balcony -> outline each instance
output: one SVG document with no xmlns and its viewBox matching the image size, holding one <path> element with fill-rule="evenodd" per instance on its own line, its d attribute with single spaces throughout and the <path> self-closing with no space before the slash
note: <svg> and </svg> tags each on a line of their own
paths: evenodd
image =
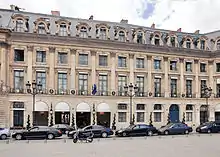
<svg viewBox="0 0 220 157">
<path fill-rule="evenodd" d="M 182 94 L 176 93 L 170 93 L 170 97 L 173 98 L 180 98 L 180 95 Z"/>
<path fill-rule="evenodd" d="M 196 98 L 196 94 L 188 93 L 186 93 L 185 98 Z"/>
<path fill-rule="evenodd" d="M 138 97 L 148 97 L 149 93 L 148 95 L 148 92 L 138 92 L 138 94 L 137 92 L 135 96 Z"/>
<path fill-rule="evenodd" d="M 10 88 L 9 93 L 23 94 L 26 93 L 26 89 L 16 88 Z"/>
<path fill-rule="evenodd" d="M 166 95 L 163 93 L 154 93 L 153 96 L 156 97 L 164 97 Z"/>
</svg>

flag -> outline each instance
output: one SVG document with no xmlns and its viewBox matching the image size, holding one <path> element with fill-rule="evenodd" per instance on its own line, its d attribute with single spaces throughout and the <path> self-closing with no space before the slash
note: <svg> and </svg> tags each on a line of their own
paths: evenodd
<svg viewBox="0 0 220 157">
<path fill-rule="evenodd" d="M 95 95 L 97 91 L 97 87 L 95 83 L 92 88 L 92 95 Z"/>
</svg>

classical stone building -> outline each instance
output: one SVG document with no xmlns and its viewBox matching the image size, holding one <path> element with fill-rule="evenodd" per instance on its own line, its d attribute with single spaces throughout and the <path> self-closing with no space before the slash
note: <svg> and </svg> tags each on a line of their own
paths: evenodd
<svg viewBox="0 0 220 157">
<path fill-rule="evenodd" d="M 190 125 L 197 125 L 208 120 L 220 120 L 220 105 L 219 101 L 220 91 L 220 31 L 213 32 L 205 34 L 181 32 L 181 28 L 176 31 L 157 29 L 154 24 L 150 27 L 145 27 L 128 24 L 128 20 L 122 20 L 118 23 L 93 20 L 93 15 L 88 19 L 79 19 L 59 16 L 59 11 L 49 15 L 19 11 L 12 9 L 0 9 L 0 75 L 1 83 L 0 116 L 0 125 L 10 127 L 25 127 L 29 114 L 32 122 L 32 113 L 34 113 L 34 122 L 38 125 L 48 125 L 52 114 L 54 123 L 64 123 L 71 124 L 73 119 L 78 127 L 94 123 L 111 125 L 115 117 L 117 128 L 128 126 L 130 114 L 130 107 L 129 97 L 125 96 L 124 85 L 130 83 L 137 84 L 139 91 L 133 98 L 132 104 L 135 123 L 149 123 L 151 113 L 153 124 L 158 127 L 165 124 L 169 116 L 171 121 L 181 121 L 185 116 L 185 121 Z M 42 84 L 42 89 L 38 90 L 33 104 L 32 94 L 27 93 L 26 81 L 32 83 L 33 79 Z M 209 98 L 205 98 L 201 88 L 205 85 L 212 89 Z"/>
</svg>

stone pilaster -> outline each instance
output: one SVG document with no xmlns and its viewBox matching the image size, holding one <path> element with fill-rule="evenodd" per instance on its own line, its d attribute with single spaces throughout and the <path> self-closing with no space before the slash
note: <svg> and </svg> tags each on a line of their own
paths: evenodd
<svg viewBox="0 0 220 157">
<path fill-rule="evenodd" d="M 129 77 L 130 81 L 129 83 L 133 83 L 134 84 L 135 83 L 134 72 L 134 66 L 135 68 L 134 61 L 134 54 L 130 53 L 132 54 L 129 54 L 129 69 L 130 73 Z"/>
<path fill-rule="evenodd" d="M 72 89 L 76 89 L 76 49 L 71 49 L 70 52 L 70 68 L 71 66 L 70 76 L 71 80 L 70 78 L 70 88 Z"/>
<path fill-rule="evenodd" d="M 92 69 L 91 75 L 92 81 L 92 85 L 95 84 L 97 84 L 96 77 L 96 51 L 91 51 L 91 63 L 88 63 L 91 65 Z"/>
<path fill-rule="evenodd" d="M 55 89 L 55 78 L 56 80 L 55 75 L 56 77 L 55 73 L 55 69 L 54 71 L 55 65 L 55 47 L 49 47 L 49 63 L 50 67 L 49 72 L 49 78 L 51 78 L 49 82 L 49 88 L 54 89 Z"/>
<path fill-rule="evenodd" d="M 168 57 L 164 57 L 163 59 L 164 63 L 164 74 L 165 72 L 164 79 L 164 87 L 165 97 L 169 97 L 169 92 L 170 94 L 169 87 L 169 78 L 168 74 L 169 70 L 168 59 Z M 163 89 L 163 86 L 162 87 Z"/>
<path fill-rule="evenodd" d="M 185 94 L 186 93 L 185 90 L 185 84 L 184 81 L 185 83 L 184 76 L 184 69 L 185 71 L 184 66 L 184 58 L 179 58 L 180 68 L 180 92 L 181 94 Z"/>
<path fill-rule="evenodd" d="M 199 74 L 199 60 L 197 59 L 194 60 L 195 72 L 195 79 L 193 85 L 195 85 L 195 90 L 196 98 L 199 98 L 200 97 L 200 93 L 199 89 L 200 89 Z"/>
<path fill-rule="evenodd" d="M 110 57 L 111 63 L 108 63 L 112 65 L 110 65 L 111 67 L 111 91 L 116 91 L 116 53 L 115 52 L 111 52 L 110 55 Z"/>
<path fill-rule="evenodd" d="M 148 77 L 147 79 L 148 81 L 147 89 L 148 87 L 148 92 L 153 92 L 152 89 L 152 56 L 147 56 L 147 62 L 148 74 L 147 78 Z"/>
<path fill-rule="evenodd" d="M 27 70 L 27 81 L 30 81 L 31 83 L 32 79 L 35 80 L 35 78 L 33 78 L 33 68 L 32 70 L 33 66 L 32 68 L 33 63 L 32 58 L 33 60 L 33 53 L 34 47 L 32 45 L 28 45 L 30 46 L 27 46 L 27 63 L 28 65 Z"/>
</svg>

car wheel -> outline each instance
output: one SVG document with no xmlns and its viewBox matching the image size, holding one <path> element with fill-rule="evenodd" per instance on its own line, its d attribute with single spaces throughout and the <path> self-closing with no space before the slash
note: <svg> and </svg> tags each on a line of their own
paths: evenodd
<svg viewBox="0 0 220 157">
<path fill-rule="evenodd" d="M 108 136 L 109 135 L 105 132 L 104 132 L 101 134 L 102 138 L 107 138 Z"/>
<path fill-rule="evenodd" d="M 17 134 L 15 138 L 17 140 L 21 140 L 22 139 L 22 135 L 21 134 Z"/>
<path fill-rule="evenodd" d="M 152 131 L 148 131 L 147 134 L 148 136 L 152 136 L 153 134 L 153 132 Z"/>
<path fill-rule="evenodd" d="M 7 135 L 3 134 L 1 136 L 2 141 L 3 140 L 7 139 Z"/>
<path fill-rule="evenodd" d="M 183 133 L 188 134 L 189 134 L 189 131 L 188 130 L 184 130 L 186 131 Z"/>
<path fill-rule="evenodd" d="M 165 135 L 169 135 L 169 131 L 167 130 L 165 131 L 164 132 Z"/>
<path fill-rule="evenodd" d="M 211 131 L 210 128 L 209 130 L 208 128 L 207 133 L 209 133 L 210 135 Z"/>
<path fill-rule="evenodd" d="M 50 133 L 50 134 L 47 135 L 47 138 L 50 140 L 54 138 L 54 135 Z"/>
<path fill-rule="evenodd" d="M 123 137 L 126 137 L 127 135 L 126 131 L 125 133 L 124 131 L 122 134 Z"/>
</svg>

